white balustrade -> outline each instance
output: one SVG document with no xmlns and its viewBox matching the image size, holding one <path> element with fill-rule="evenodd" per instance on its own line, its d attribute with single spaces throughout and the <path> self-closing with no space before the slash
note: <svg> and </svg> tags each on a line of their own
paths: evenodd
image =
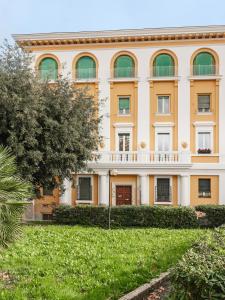
<svg viewBox="0 0 225 300">
<path fill-rule="evenodd" d="M 120 163 L 124 164 L 135 163 L 144 163 L 149 164 L 147 163 L 158 164 L 168 164 L 187 163 L 191 163 L 191 157 L 189 152 L 187 151 L 180 152 L 176 151 L 170 152 L 165 152 L 145 151 L 100 151 L 94 153 L 94 158 L 96 162 L 103 163 Z"/>
</svg>

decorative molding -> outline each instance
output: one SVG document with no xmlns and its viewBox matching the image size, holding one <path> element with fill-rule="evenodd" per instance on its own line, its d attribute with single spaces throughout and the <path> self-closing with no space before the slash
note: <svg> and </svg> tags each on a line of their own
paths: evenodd
<svg viewBox="0 0 225 300">
<path fill-rule="evenodd" d="M 134 124 L 132 123 L 115 123 L 114 122 L 113 127 L 118 128 L 129 128 L 134 127 Z"/>
<path fill-rule="evenodd" d="M 216 123 L 212 121 L 203 121 L 199 122 L 201 121 L 195 121 L 197 122 L 193 122 L 193 125 L 196 127 L 211 127 L 216 125 Z"/>
<path fill-rule="evenodd" d="M 155 122 L 154 124 L 153 122 L 153 127 L 173 127 L 176 125 L 172 122 Z"/>
</svg>

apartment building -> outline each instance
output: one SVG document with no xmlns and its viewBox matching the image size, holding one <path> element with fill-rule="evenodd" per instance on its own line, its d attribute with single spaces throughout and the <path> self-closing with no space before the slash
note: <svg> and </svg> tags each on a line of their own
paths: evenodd
<svg viewBox="0 0 225 300">
<path fill-rule="evenodd" d="M 33 66 L 43 79 L 56 80 L 59 74 L 65 75 L 69 74 L 76 87 L 89 87 L 89 92 L 98 101 L 106 99 L 105 103 L 99 107 L 99 112 L 103 117 L 101 132 L 103 140 L 96 155 L 98 159 L 88 164 L 93 172 L 75 175 L 71 181 L 65 180 L 65 193 L 61 194 L 59 190 L 45 191 L 43 197 L 34 203 L 34 214 L 37 219 L 49 218 L 53 207 L 59 203 L 71 205 L 85 204 L 90 205 L 176 205 L 192 206 L 203 204 L 225 204 L 225 26 L 191 27 L 101 31 L 85 32 L 13 35 L 16 42 L 26 50 L 31 51 L 34 57 Z"/>
</svg>

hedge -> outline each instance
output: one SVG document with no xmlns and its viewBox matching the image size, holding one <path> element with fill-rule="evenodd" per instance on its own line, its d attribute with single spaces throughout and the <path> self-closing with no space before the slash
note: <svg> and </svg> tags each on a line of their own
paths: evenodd
<svg viewBox="0 0 225 300">
<path fill-rule="evenodd" d="M 171 228 L 194 228 L 198 227 L 198 221 L 194 209 L 185 207 L 178 207 L 134 206 L 118 206 L 111 208 L 111 227 L 115 228 L 126 227 L 148 227 Z M 54 211 L 54 219 L 56 223 L 61 224 L 76 225 L 74 224 L 93 226 L 99 226 L 104 228 L 108 228 L 109 218 L 109 207 L 87 206 L 78 206 L 74 207 L 66 206 L 59 206 Z"/>
<path fill-rule="evenodd" d="M 225 230 L 221 228 L 214 231 L 206 232 L 202 240 L 190 249 L 182 258 L 171 272 L 172 294 L 170 299 L 183 300 L 191 300 L 221 299 L 225 300 Z"/>
<path fill-rule="evenodd" d="M 199 220 L 201 227 L 211 227 L 211 228 L 220 226 L 224 224 L 225 224 L 225 205 L 200 205 L 195 207 L 195 210 L 203 212 L 207 215 Z"/>
</svg>

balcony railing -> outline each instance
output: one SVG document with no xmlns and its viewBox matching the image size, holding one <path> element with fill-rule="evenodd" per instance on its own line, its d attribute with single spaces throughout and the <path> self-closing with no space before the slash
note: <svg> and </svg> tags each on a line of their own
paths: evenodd
<svg viewBox="0 0 225 300">
<path fill-rule="evenodd" d="M 100 151 L 94 153 L 93 158 L 96 162 L 101 163 L 117 163 L 126 164 L 133 163 L 156 164 L 169 164 L 186 163 L 190 163 L 191 161 L 190 153 L 188 152 L 180 152 L 176 151 L 170 152 L 166 152 L 144 151 L 146 152 L 140 151 L 122 151 L 124 152 L 116 151 Z"/>
<path fill-rule="evenodd" d="M 154 77 L 171 77 L 175 76 L 175 66 L 153 66 L 152 75 Z"/>
<path fill-rule="evenodd" d="M 114 78 L 134 78 L 135 76 L 135 68 L 133 67 L 117 67 L 115 68 L 114 69 Z"/>
<path fill-rule="evenodd" d="M 76 70 L 76 79 L 80 80 L 91 79 L 95 79 L 96 77 L 96 69 L 94 68 L 79 68 L 77 69 Z"/>
<path fill-rule="evenodd" d="M 195 76 L 205 76 L 216 75 L 217 73 L 217 69 L 216 65 L 193 65 L 192 68 L 194 77 Z"/>
</svg>

